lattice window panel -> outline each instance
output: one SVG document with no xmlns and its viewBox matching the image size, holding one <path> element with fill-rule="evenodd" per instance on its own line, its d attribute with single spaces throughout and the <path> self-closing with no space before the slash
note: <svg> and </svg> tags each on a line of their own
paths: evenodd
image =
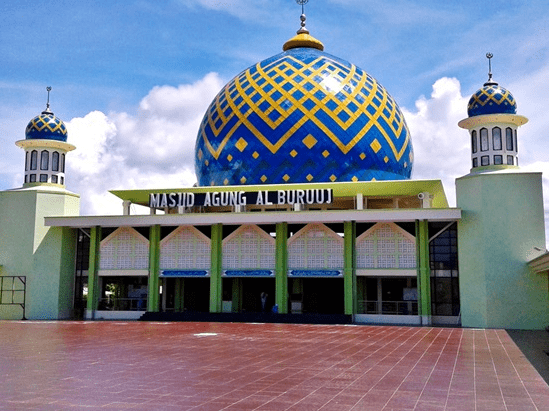
<svg viewBox="0 0 549 411">
<path fill-rule="evenodd" d="M 357 268 L 416 268 L 416 247 L 415 242 L 388 224 L 379 224 L 379 227 L 357 242 Z"/>
<path fill-rule="evenodd" d="M 258 268 L 265 269 L 275 269 L 275 242 L 263 237 L 252 227 L 246 227 L 236 232 L 235 235 L 223 244 L 223 267 L 227 269 L 254 269 Z"/>
<path fill-rule="evenodd" d="M 132 269 L 137 270 L 144 269 L 148 269 L 149 257 L 149 246 L 147 241 L 139 238 L 140 234 L 130 228 L 124 228 L 115 231 L 111 237 L 103 241 L 100 248 L 100 269 L 105 270 L 115 270 Z"/>
<path fill-rule="evenodd" d="M 161 244 L 160 255 L 160 265 L 161 269 L 210 269 L 211 251 L 210 241 L 202 237 L 189 227 L 178 229 L 177 233 L 169 238 Z"/>
<path fill-rule="evenodd" d="M 288 249 L 288 265 L 290 269 L 342 269 L 344 264 L 343 249 L 343 242 L 333 237 L 327 233 L 320 227 L 315 227 L 304 233 L 300 234 L 300 237 L 293 240 Z"/>
<path fill-rule="evenodd" d="M 396 268 L 396 257 L 393 255 L 378 255 L 377 258 L 377 268 Z"/>
</svg>

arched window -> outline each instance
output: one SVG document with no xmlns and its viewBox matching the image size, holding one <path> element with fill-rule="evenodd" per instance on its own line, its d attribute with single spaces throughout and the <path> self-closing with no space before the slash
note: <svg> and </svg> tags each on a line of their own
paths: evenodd
<svg viewBox="0 0 549 411">
<path fill-rule="evenodd" d="M 43 170 L 48 170 L 49 164 L 49 151 L 45 150 L 44 149 L 41 153 L 41 162 L 40 169 Z"/>
<path fill-rule="evenodd" d="M 488 140 L 488 131 L 486 128 L 482 128 L 480 131 L 481 149 L 481 151 L 488 151 L 489 147 Z"/>
<path fill-rule="evenodd" d="M 499 127 L 495 127 L 492 129 L 493 145 L 493 150 L 502 150 L 502 145 L 501 130 Z"/>
<path fill-rule="evenodd" d="M 518 152 L 517 136 L 517 131 L 515 128 L 514 133 L 514 137 L 515 151 Z"/>
<path fill-rule="evenodd" d="M 65 154 L 62 154 L 61 159 L 61 172 L 65 172 Z"/>
<path fill-rule="evenodd" d="M 28 160 L 29 162 L 29 153 L 27 150 L 25 158 L 25 171 L 27 171 L 29 167 Z"/>
<path fill-rule="evenodd" d="M 506 129 L 506 150 L 509 151 L 513 151 L 513 133 L 511 128 L 509 127 L 507 128 Z"/>
<path fill-rule="evenodd" d="M 34 149 L 31 153 L 31 158 L 30 169 L 32 170 L 36 170 L 37 168 L 37 158 L 38 152 L 35 150 Z"/>
<path fill-rule="evenodd" d="M 52 154 L 52 171 L 59 171 L 59 153 L 56 151 L 55 150 Z"/>
<path fill-rule="evenodd" d="M 472 132 L 471 139 L 472 149 L 472 153 L 476 153 L 478 151 L 477 144 L 477 134 L 476 130 L 473 130 Z"/>
</svg>

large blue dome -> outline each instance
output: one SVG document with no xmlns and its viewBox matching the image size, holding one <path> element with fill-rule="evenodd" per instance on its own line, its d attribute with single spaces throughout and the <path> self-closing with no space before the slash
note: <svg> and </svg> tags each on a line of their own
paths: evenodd
<svg viewBox="0 0 549 411">
<path fill-rule="evenodd" d="M 33 118 L 28 124 L 25 131 L 25 139 L 41 139 L 54 140 L 66 142 L 67 140 L 67 130 L 65 124 L 50 111 L 45 111 Z"/>
<path fill-rule="evenodd" d="M 468 105 L 468 116 L 470 117 L 489 114 L 516 114 L 517 105 L 513 95 L 507 90 L 494 82 L 488 82 L 480 89 L 475 92 L 470 99 Z"/>
<path fill-rule="evenodd" d="M 413 162 L 413 152 L 410 135 L 404 118 L 396 102 L 375 79 L 355 65 L 313 47 L 303 47 L 299 42 L 295 47 L 265 60 L 245 70 L 228 83 L 214 99 L 204 116 L 198 134 L 195 152 L 195 166 L 199 186 L 217 185 L 266 184 L 349 181 L 396 180 L 410 179 Z"/>
</svg>

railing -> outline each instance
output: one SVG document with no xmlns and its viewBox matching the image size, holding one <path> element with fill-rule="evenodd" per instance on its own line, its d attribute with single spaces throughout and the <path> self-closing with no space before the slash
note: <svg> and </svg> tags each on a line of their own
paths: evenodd
<svg viewBox="0 0 549 411">
<path fill-rule="evenodd" d="M 26 298 L 26 276 L 0 276 L 0 305 L 18 305 L 22 307 L 23 313 L 22 319 L 26 320 L 25 312 Z"/>
<path fill-rule="evenodd" d="M 147 298 L 115 298 L 111 297 L 109 298 L 103 298 L 99 300 L 98 310 L 115 311 L 145 311 L 147 306 Z"/>
<path fill-rule="evenodd" d="M 358 302 L 358 314 L 392 315 L 418 315 L 418 301 L 371 301 L 363 300 Z"/>
</svg>

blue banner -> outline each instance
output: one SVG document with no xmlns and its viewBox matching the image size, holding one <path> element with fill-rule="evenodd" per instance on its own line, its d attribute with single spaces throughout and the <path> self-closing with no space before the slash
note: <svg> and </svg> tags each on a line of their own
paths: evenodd
<svg viewBox="0 0 549 411">
<path fill-rule="evenodd" d="M 161 270 L 160 273 L 160 277 L 207 277 L 209 274 L 209 270 Z"/>
<path fill-rule="evenodd" d="M 289 270 L 289 276 L 294 277 L 339 277 L 343 275 L 343 270 Z"/>
<path fill-rule="evenodd" d="M 267 277 L 274 276 L 274 270 L 224 270 L 223 272 L 223 276 L 230 277 Z"/>
</svg>

